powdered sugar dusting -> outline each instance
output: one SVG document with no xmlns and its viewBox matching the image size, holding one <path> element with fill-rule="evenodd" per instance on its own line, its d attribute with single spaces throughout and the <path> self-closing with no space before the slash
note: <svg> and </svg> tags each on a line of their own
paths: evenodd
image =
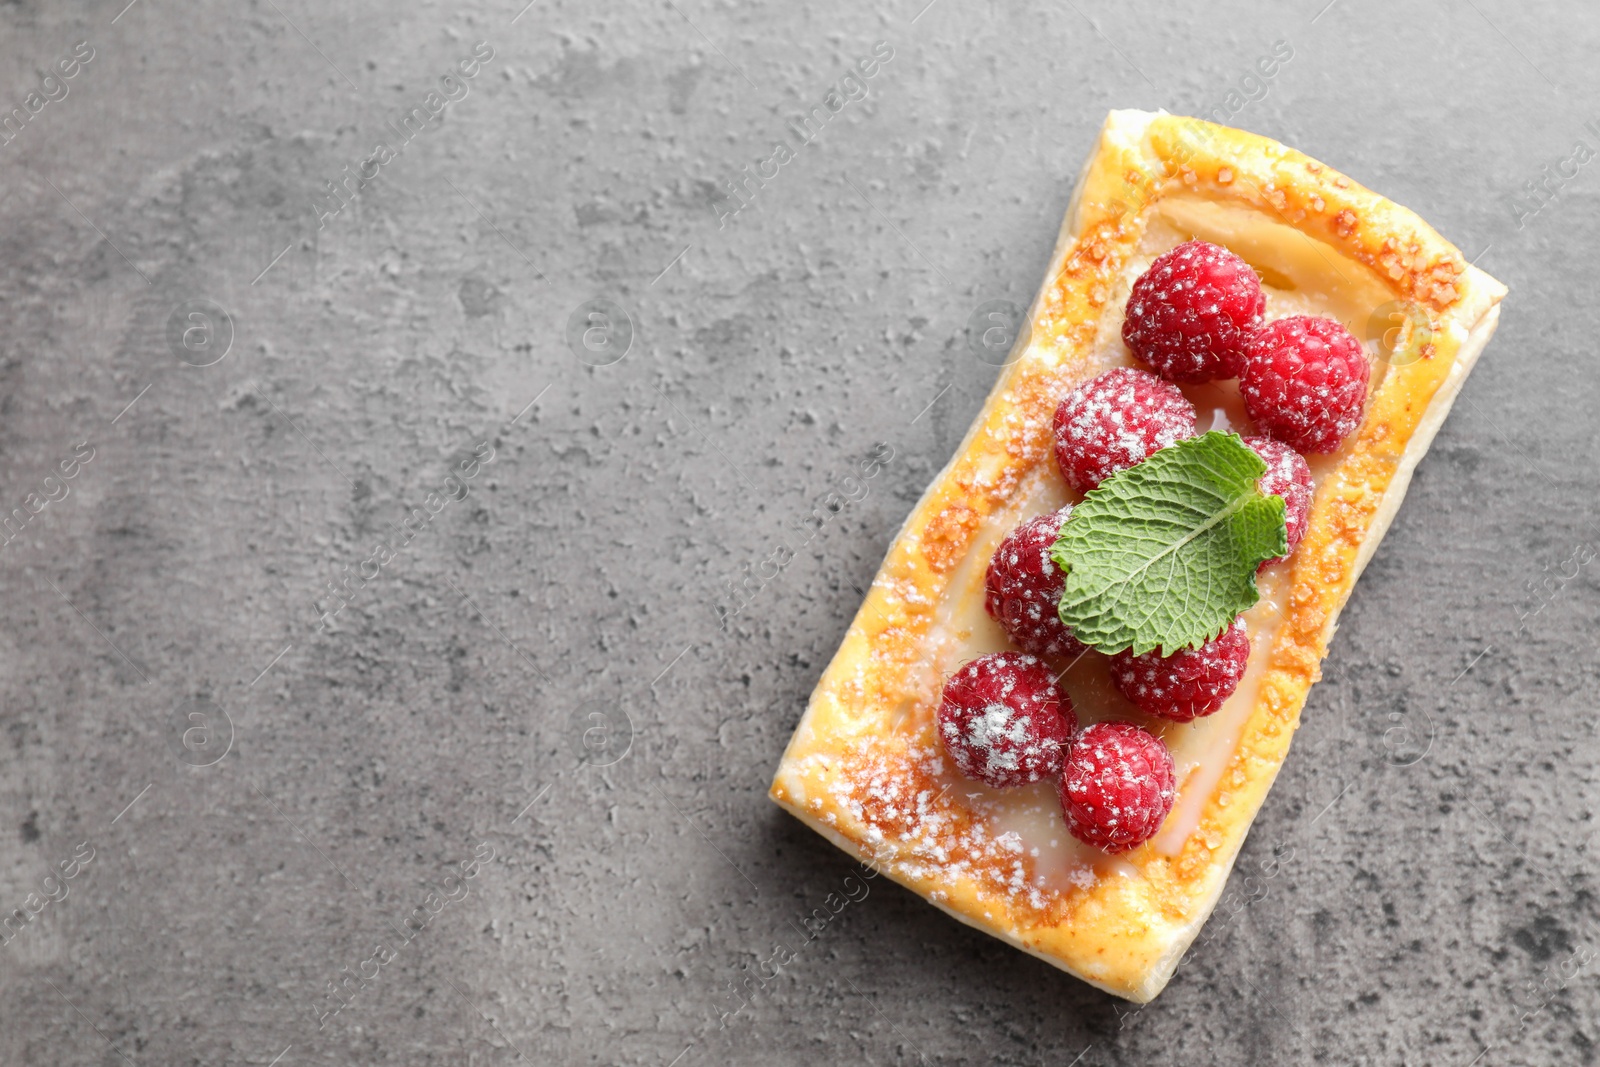
<svg viewBox="0 0 1600 1067">
<path fill-rule="evenodd" d="M 977 714 L 967 720 L 965 734 L 959 739 L 984 759 L 986 768 L 991 774 L 1002 775 L 1020 770 L 1024 757 L 1040 758 L 1043 746 L 1030 742 L 1031 720 L 1029 716 L 1002 703 L 995 702 L 987 705 Z M 959 734 L 961 729 L 953 722 L 945 726 L 947 738 Z"/>
<path fill-rule="evenodd" d="M 1263 436 L 1251 436 L 1243 439 L 1267 464 L 1267 470 L 1258 481 L 1260 492 L 1278 495 L 1284 499 L 1288 548 L 1292 552 L 1303 538 L 1313 497 L 1313 480 L 1311 470 L 1305 458 L 1285 443 Z M 1282 561 L 1287 556 L 1267 561 L 1263 566 Z"/>
<path fill-rule="evenodd" d="M 1110 475 L 1139 463 L 1154 452 L 1195 434 L 1196 410 L 1176 387 L 1136 368 L 1116 368 L 1078 386 L 1060 405 L 1053 420 L 1057 461 L 1067 482 L 1083 493 L 1089 491 Z"/>
<path fill-rule="evenodd" d="M 1012 917 L 1050 926 L 1062 920 L 1075 900 L 1097 883 L 1092 863 L 1077 863 L 1048 871 L 1022 831 L 1001 825 L 1000 813 L 1011 807 L 1012 791 L 999 795 L 980 785 L 950 778 L 936 747 L 915 742 L 900 749 L 868 738 L 855 743 L 844 762 L 834 767 L 829 787 L 832 801 L 865 827 L 864 851 L 869 862 L 915 884 L 971 882 L 984 894 L 1007 900 Z M 1067 837 L 1057 801 L 1049 804 L 1062 838 Z M 1034 788 L 1046 796 L 1054 793 L 1054 783 L 1044 781 Z M 807 805 L 819 813 L 827 807 L 821 798 L 813 798 Z M 940 899 L 936 888 L 929 897 Z"/>
<path fill-rule="evenodd" d="M 1102 722 L 1091 725 L 1074 738 L 1060 785 L 1063 805 L 1070 831 L 1079 839 L 1113 853 L 1132 849 L 1156 834 L 1171 808 L 1175 797 L 1174 763 L 1162 741 L 1129 722 Z"/>
<path fill-rule="evenodd" d="M 1128 650 L 1111 657 L 1110 671 L 1117 689 L 1131 702 L 1148 713 L 1182 723 L 1216 712 L 1236 689 L 1246 671 L 1250 645 L 1242 616 L 1219 636 L 1193 649 L 1182 649 L 1164 658 L 1158 649 L 1136 656 Z"/>
<path fill-rule="evenodd" d="M 1132 287 L 1120 333 L 1135 356 L 1169 381 L 1193 383 L 1237 377 L 1242 364 L 1246 336 L 1259 322 L 1265 304 L 1262 289 L 1250 266 L 1227 248 L 1194 239 L 1159 256 Z"/>
<path fill-rule="evenodd" d="M 985 609 L 1020 648 L 1037 655 L 1067 658 L 1078 656 L 1084 649 L 1060 620 L 1057 608 L 1065 578 L 1049 554 L 1059 532 L 1073 510 L 1070 504 L 1058 510 L 1029 519 L 1008 533 L 995 552 L 985 575 Z"/>
<path fill-rule="evenodd" d="M 1033 656 L 1009 652 L 982 656 L 964 665 L 945 685 L 938 713 L 938 729 L 945 748 L 963 774 L 995 787 L 1019 786 L 1059 773 L 1062 749 L 1075 722 L 1070 702 L 1055 684 L 1052 672 Z"/>
<path fill-rule="evenodd" d="M 1371 373 L 1366 351 L 1341 323 L 1323 316 L 1292 316 L 1272 322 L 1251 336 L 1239 385 L 1248 412 L 1261 430 L 1303 452 L 1331 453 L 1337 450 L 1345 438 L 1357 428 L 1363 415 Z"/>
</svg>

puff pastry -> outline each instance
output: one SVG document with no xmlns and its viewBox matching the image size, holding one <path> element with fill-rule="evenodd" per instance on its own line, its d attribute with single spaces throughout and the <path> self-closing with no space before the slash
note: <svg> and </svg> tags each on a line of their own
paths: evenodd
<svg viewBox="0 0 1600 1067">
<path fill-rule="evenodd" d="M 1397 509 L 1410 478 L 1493 330 L 1505 289 L 1412 213 L 1291 148 L 1246 132 L 1167 114 L 1113 111 L 1073 195 L 1030 325 L 956 454 L 909 515 L 787 747 L 769 793 L 775 801 L 834 843 L 954 916 L 1122 998 L 1146 1003 L 1162 989 L 1217 901 L 1246 834 L 1282 762 L 1343 605 Z M 1301 313 L 1337 317 L 1359 337 L 1394 312 L 1404 336 L 1376 359 L 1364 422 L 1336 454 L 1310 458 L 1317 488 L 1306 535 L 1290 559 L 1263 573 L 1261 602 L 1245 617 L 1252 644 L 1250 671 L 1219 713 L 1184 725 L 1143 719 L 1115 694 L 1101 656 L 1083 656 L 1062 679 L 1083 722 L 1109 717 L 1148 721 L 1173 751 L 1180 786 L 1172 812 L 1155 839 L 1115 858 L 1078 843 L 1066 832 L 1053 782 L 997 792 L 960 776 L 939 746 L 932 727 L 943 679 L 969 658 L 1010 646 L 982 607 L 984 570 L 996 544 L 1017 523 L 1074 499 L 1051 460 L 1051 415 L 1064 395 L 1087 378 L 1132 361 L 1118 334 L 1129 287 L 1155 256 L 1195 236 L 1242 255 L 1262 276 L 1268 319 Z M 1235 382 L 1184 388 L 1200 413 L 1200 430 L 1248 428 Z"/>
</svg>

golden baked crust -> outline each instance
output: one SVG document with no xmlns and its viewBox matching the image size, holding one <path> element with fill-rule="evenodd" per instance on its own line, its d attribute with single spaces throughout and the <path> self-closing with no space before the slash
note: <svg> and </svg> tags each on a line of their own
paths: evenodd
<svg viewBox="0 0 1600 1067">
<path fill-rule="evenodd" d="M 1263 137 L 1187 118 L 1123 111 L 1111 113 L 1072 200 L 1047 279 L 1030 312 L 1031 326 L 954 457 L 910 514 L 794 734 L 770 789 L 773 799 L 838 845 L 954 915 L 1119 996 L 1144 1003 L 1159 993 L 1214 905 L 1255 814 L 1276 776 L 1342 606 L 1396 509 L 1411 474 L 1494 326 L 1503 289 L 1412 213 L 1297 152 Z M 1194 800 L 1196 820 L 1176 849 L 1143 845 L 1065 886 L 1035 878 L 1035 855 L 1013 834 L 1002 833 L 941 758 L 932 727 L 951 598 L 982 577 L 979 552 L 1028 488 L 1052 474 L 1050 419 L 1064 394 L 1126 353 L 1106 339 L 1152 219 L 1185 206 L 1260 220 L 1272 241 L 1300 240 L 1329 264 L 1331 290 L 1385 292 L 1429 324 L 1411 359 L 1380 365 L 1361 428 L 1322 469 L 1306 536 L 1287 565 L 1281 616 L 1239 733 L 1206 796 Z"/>
</svg>

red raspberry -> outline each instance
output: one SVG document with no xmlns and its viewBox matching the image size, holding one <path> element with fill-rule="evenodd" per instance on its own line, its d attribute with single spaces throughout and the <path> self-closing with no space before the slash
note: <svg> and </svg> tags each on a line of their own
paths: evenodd
<svg viewBox="0 0 1600 1067">
<path fill-rule="evenodd" d="M 1110 853 L 1125 852 L 1145 842 L 1157 832 L 1173 805 L 1175 794 L 1174 762 L 1163 741 L 1132 723 L 1107 721 L 1093 724 L 1075 736 L 1068 747 L 1064 770 L 1059 782 L 1059 793 L 1069 831 L 1079 840 Z"/>
<path fill-rule="evenodd" d="M 1139 656 L 1127 650 L 1110 657 L 1112 682 L 1123 696 L 1147 713 L 1178 722 L 1186 722 L 1216 712 L 1237 687 L 1246 670 L 1250 646 L 1242 617 L 1217 637 L 1195 649 L 1183 649 L 1163 658 L 1158 648 Z"/>
<path fill-rule="evenodd" d="M 1085 650 L 1060 620 L 1058 609 L 1065 578 L 1049 554 L 1062 526 L 1073 510 L 1070 504 L 1053 513 L 1038 516 L 1017 526 L 1000 543 L 989 565 L 985 580 L 985 608 L 1017 646 L 1028 652 L 1043 656 L 1077 657 Z"/>
<path fill-rule="evenodd" d="M 1339 322 L 1322 317 L 1294 316 L 1270 323 L 1254 333 L 1248 343 L 1240 387 L 1246 409 L 1260 430 L 1304 453 L 1332 453 L 1359 424 L 1364 408 L 1370 368 L 1362 345 Z"/>
<path fill-rule="evenodd" d="M 1259 280 L 1247 263 L 1230 250 L 1199 240 L 1191 240 L 1158 257 L 1131 288 L 1121 336 L 1135 356 L 1169 382 L 1197 383 L 1238 377 L 1243 366 L 1245 338 L 1259 323 L 1265 304 Z"/>
<path fill-rule="evenodd" d="M 1268 437 L 1250 436 L 1243 439 L 1267 464 L 1267 470 L 1257 482 L 1261 493 L 1280 495 L 1285 501 L 1288 550 L 1292 552 L 1304 536 L 1314 489 L 1310 469 L 1305 459 L 1286 444 Z M 1285 556 L 1263 562 L 1262 567 L 1282 561 Z"/>
<path fill-rule="evenodd" d="M 1142 461 L 1155 451 L 1196 434 L 1195 408 L 1175 386 L 1135 368 L 1116 368 L 1080 385 L 1058 406 L 1053 423 L 1056 457 L 1066 481 L 1081 493 L 1091 490 L 1107 477 Z"/>
<path fill-rule="evenodd" d="M 1077 723 L 1070 698 L 1056 686 L 1053 674 L 1039 659 L 1021 652 L 990 653 L 967 663 L 946 682 L 938 715 L 938 732 L 945 747 L 962 773 L 996 788 L 1026 784 L 1059 774 L 1064 750 Z"/>
</svg>

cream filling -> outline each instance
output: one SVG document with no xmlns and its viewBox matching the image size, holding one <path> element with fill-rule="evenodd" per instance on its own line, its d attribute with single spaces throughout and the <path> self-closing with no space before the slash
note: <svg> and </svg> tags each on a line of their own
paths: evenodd
<svg viewBox="0 0 1600 1067">
<path fill-rule="evenodd" d="M 1090 357 L 1090 374 L 1133 363 L 1120 338 L 1122 311 L 1131 285 L 1157 255 L 1195 236 L 1224 246 L 1246 259 L 1262 275 L 1268 320 L 1304 313 L 1333 317 L 1362 338 L 1371 312 L 1393 299 L 1391 292 L 1372 272 L 1312 238 L 1249 210 L 1179 195 L 1165 200 L 1151 215 L 1139 250 L 1126 267 L 1102 319 Z M 1260 576 L 1261 601 L 1244 616 L 1252 647 L 1249 667 L 1235 694 L 1215 714 L 1184 725 L 1151 719 L 1123 699 L 1112 686 L 1104 657 L 1087 654 L 1067 669 L 1061 679 L 1081 723 L 1123 718 L 1146 725 L 1163 737 L 1174 757 L 1178 790 L 1172 813 L 1152 843 L 1162 854 L 1177 855 L 1198 827 L 1202 811 L 1232 759 L 1255 702 L 1260 679 L 1282 619 L 1288 566 L 1278 563 Z M 983 581 L 988 562 L 1003 535 L 1020 522 L 1076 499 L 1050 461 L 1029 476 L 1010 506 L 986 524 L 953 576 L 937 607 L 925 691 L 936 697 L 943 679 L 971 658 L 1011 647 L 1001 628 L 985 613 Z M 1075 840 L 1066 829 L 1053 781 L 1003 791 L 961 778 L 951 788 L 966 794 L 971 811 L 984 818 L 994 839 L 1014 833 L 1024 853 L 1032 858 L 1039 888 L 1062 889 L 1112 875 L 1136 875 L 1133 866 Z M 1181 388 L 1196 406 L 1199 429 L 1253 433 L 1235 381 Z M 1314 482 L 1319 486 L 1343 456 L 1311 457 Z M 1372 388 L 1377 386 L 1387 366 L 1374 360 Z"/>
</svg>

